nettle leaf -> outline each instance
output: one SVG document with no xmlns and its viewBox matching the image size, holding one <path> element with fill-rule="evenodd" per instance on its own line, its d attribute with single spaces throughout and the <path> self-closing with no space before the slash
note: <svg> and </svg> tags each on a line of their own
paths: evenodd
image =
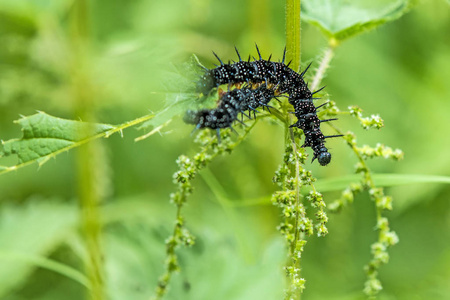
<svg viewBox="0 0 450 300">
<path fill-rule="evenodd" d="M 12 167 L 1 166 L 0 173 L 16 168 L 22 165 L 36 161 L 40 164 L 42 164 L 52 157 L 60 153 L 80 145 L 92 139 L 104 136 L 106 137 L 117 131 L 115 126 L 106 124 L 90 123 L 70 120 L 54 117 L 43 112 L 39 112 L 31 116 L 23 117 L 16 121 L 22 128 L 23 136 L 19 139 L 14 139 L 3 142 L 0 149 L 0 158 L 16 154 L 19 160 L 19 164 Z"/>
<path fill-rule="evenodd" d="M 303 20 L 319 28 L 327 37 L 342 40 L 377 27 L 387 22 L 395 20 L 405 14 L 416 1 L 414 0 L 356 0 L 352 1 L 344 0 L 303 0 L 301 10 Z"/>
</svg>

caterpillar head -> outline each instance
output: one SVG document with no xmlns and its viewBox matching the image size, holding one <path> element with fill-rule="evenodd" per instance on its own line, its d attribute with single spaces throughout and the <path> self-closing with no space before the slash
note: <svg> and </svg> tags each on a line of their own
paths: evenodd
<svg viewBox="0 0 450 300">
<path fill-rule="evenodd" d="M 321 147 L 318 152 L 319 153 L 315 153 L 314 159 L 317 158 L 320 165 L 324 166 L 331 162 L 331 155 L 326 147 Z"/>
<path fill-rule="evenodd" d="M 318 158 L 318 162 L 323 166 L 327 165 L 331 160 L 331 154 L 328 152 L 323 152 L 319 154 L 317 158 Z"/>
</svg>

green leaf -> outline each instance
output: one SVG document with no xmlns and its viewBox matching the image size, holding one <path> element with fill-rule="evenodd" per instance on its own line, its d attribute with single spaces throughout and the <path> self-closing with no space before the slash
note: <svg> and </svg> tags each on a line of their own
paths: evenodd
<svg viewBox="0 0 450 300">
<path fill-rule="evenodd" d="M 0 299 L 22 284 L 36 267 L 39 266 L 56 271 L 61 274 L 83 283 L 87 284 L 86 280 L 80 272 L 49 260 L 44 257 L 53 251 L 72 233 L 76 231 L 77 225 L 77 210 L 75 205 L 70 205 L 54 202 L 30 201 L 31 202 L 17 206 L 7 205 L 0 210 L 0 263 L 2 267 L 0 269 Z M 40 199 L 30 199 L 33 200 L 42 200 Z"/>
<path fill-rule="evenodd" d="M 209 299 L 221 300 L 230 299 L 282 299 L 283 276 L 280 266 L 284 261 L 286 255 L 282 240 L 278 238 L 265 240 L 263 249 L 255 247 L 263 243 L 254 236 L 254 225 L 248 222 L 242 228 L 251 246 L 249 258 L 240 251 L 239 244 L 227 226 L 226 218 L 216 217 L 216 222 L 223 225 L 221 229 L 216 225 L 211 226 L 206 230 L 196 230 L 199 244 L 194 246 L 188 251 L 180 251 L 179 261 L 183 272 L 174 275 L 167 296 L 163 299 L 181 299 L 186 300 Z M 165 249 L 164 238 L 161 234 L 168 234 L 170 229 L 165 227 L 162 218 L 159 225 L 150 225 L 145 222 L 155 223 L 150 218 L 139 220 L 130 220 L 118 226 L 113 226 L 104 236 L 105 244 L 106 272 L 105 280 L 108 291 L 109 299 L 114 300 L 128 299 L 150 300 L 157 282 L 159 273 L 162 272 L 161 263 Z M 157 215 L 154 219 L 160 219 Z"/>
<path fill-rule="evenodd" d="M 0 174 L 10 169 L 27 163 L 36 161 L 40 164 L 44 163 L 50 158 L 62 152 L 70 149 L 94 138 L 115 128 L 114 126 L 106 124 L 97 124 L 63 119 L 51 116 L 43 112 L 38 113 L 27 117 L 23 117 L 16 122 L 22 127 L 23 136 L 19 139 L 12 139 L 2 143 L 0 150 L 0 158 L 16 154 L 18 154 L 19 164 L 13 167 L 7 168 L 3 166 L 0 170 Z"/>
<path fill-rule="evenodd" d="M 90 289 L 90 283 L 86 275 L 72 267 L 48 258 L 44 257 L 44 256 L 13 252 L 0 250 L 0 261 L 7 261 L 10 263 L 14 263 L 18 265 L 23 265 L 25 270 L 35 268 L 33 267 L 38 267 L 49 270 L 64 276 L 73 280 L 79 283 L 85 287 Z M 19 281 L 23 280 L 27 272 L 18 275 Z"/>
<path fill-rule="evenodd" d="M 25 166 L 34 162 L 38 162 L 40 166 L 53 157 L 63 152 L 79 146 L 90 141 L 100 138 L 107 138 L 111 135 L 117 132 L 122 133 L 122 130 L 145 122 L 153 118 L 153 114 L 146 115 L 131 121 L 126 122 L 115 126 L 107 124 L 91 123 L 63 119 L 51 116 L 43 112 L 38 112 L 37 114 L 22 118 L 15 122 L 21 124 L 23 135 L 22 139 L 12 139 L 2 143 L 0 150 L 0 158 L 12 155 L 17 153 L 19 160 L 19 164 L 8 167 L 0 165 L 0 175 Z"/>
<path fill-rule="evenodd" d="M 416 1 L 412 0 L 357 0 L 353 1 L 341 0 L 303 0 L 301 9 L 303 20 L 317 27 L 330 39 L 343 40 L 361 33 L 375 28 L 385 23 L 398 19 L 407 12 Z"/>
</svg>

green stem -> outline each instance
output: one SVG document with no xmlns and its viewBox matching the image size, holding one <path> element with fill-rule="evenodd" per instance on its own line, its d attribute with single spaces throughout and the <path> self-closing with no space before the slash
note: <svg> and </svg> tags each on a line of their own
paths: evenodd
<svg viewBox="0 0 450 300">
<path fill-rule="evenodd" d="M 81 208 L 81 224 L 85 239 L 88 256 L 85 262 L 86 271 L 92 288 L 89 292 L 90 299 L 95 300 L 99 300 L 104 299 L 103 264 L 100 238 L 101 236 L 101 229 L 99 208 L 98 206 L 101 199 L 97 184 L 98 178 L 98 173 L 95 168 L 99 168 L 98 155 L 98 149 L 97 145 L 91 144 L 87 144 L 79 149 L 78 162 L 79 195 Z"/>
<path fill-rule="evenodd" d="M 301 55 L 301 31 L 300 33 L 301 19 L 300 15 L 301 9 L 301 0 L 286 0 L 286 39 L 287 61 L 292 61 L 291 66 L 292 70 L 298 71 L 300 67 Z M 290 126 L 292 117 L 285 111 L 287 116 L 285 126 L 289 133 L 286 143 L 291 143 L 294 153 L 297 153 L 297 149 L 292 128 L 288 127 Z M 296 206 L 299 207 L 300 197 L 300 189 L 299 185 L 300 181 L 299 179 L 300 165 L 297 155 L 295 155 L 295 165 L 296 183 Z M 291 245 L 292 254 L 298 235 L 297 227 L 298 221 L 298 215 L 295 222 L 295 239 L 293 245 Z"/>
<path fill-rule="evenodd" d="M 292 61 L 290 66 L 294 71 L 298 72 L 300 67 L 301 55 L 301 34 L 300 30 L 301 20 L 300 14 L 301 0 L 286 0 L 286 49 L 287 51 L 286 56 L 287 62 Z"/>
<path fill-rule="evenodd" d="M 286 56 L 287 62 L 291 62 L 290 66 L 294 71 L 298 72 L 300 68 L 301 56 L 301 0 L 286 0 Z M 300 171 L 301 167 L 298 159 L 297 152 L 298 151 L 295 140 L 293 131 L 290 127 L 292 116 L 289 115 L 285 106 L 284 112 L 286 116 L 285 128 L 286 134 L 286 143 L 291 143 L 295 158 L 294 175 L 295 173 L 295 204 L 294 239 L 291 243 L 290 248 L 290 261 L 287 265 L 287 268 L 292 268 L 292 270 L 301 269 L 301 259 L 296 257 L 296 248 L 300 233 L 298 229 L 299 219 L 301 217 L 299 214 L 301 204 L 300 195 Z M 290 281 L 286 294 L 286 298 L 291 299 L 301 299 L 301 291 L 296 292 L 295 289 L 294 276 L 299 276 L 296 271 L 290 273 L 288 280 Z"/>
<path fill-rule="evenodd" d="M 108 177 L 104 173 L 105 168 L 103 157 L 100 157 L 100 144 L 90 143 L 79 148 L 77 160 L 79 194 L 79 198 L 81 209 L 81 226 L 86 245 L 87 253 L 87 257 L 85 263 L 86 272 L 90 282 L 89 299 L 96 300 L 104 300 L 103 257 L 101 246 L 101 229 L 99 207 L 103 192 L 102 187 L 98 180 L 103 181 Z M 95 120 L 92 101 L 96 99 L 95 94 L 95 90 L 90 79 L 89 68 L 90 67 L 88 54 L 89 44 L 89 5 L 87 0 L 78 0 L 74 2 L 71 18 L 71 25 L 72 61 L 71 76 L 73 80 L 73 94 L 75 111 L 77 116 L 85 120 L 91 121 Z"/>
<path fill-rule="evenodd" d="M 321 82 L 325 76 L 327 70 L 328 70 L 331 61 L 334 56 L 334 51 L 335 47 L 331 46 L 325 50 L 324 54 L 317 70 L 313 79 L 311 86 L 311 90 L 314 91 L 318 88 Z"/>
<path fill-rule="evenodd" d="M 301 0 L 286 0 L 286 39 L 287 61 L 292 61 L 291 67 L 294 71 L 298 71 L 300 67 L 301 55 L 301 34 L 300 30 L 301 22 Z M 300 166 L 297 155 L 295 155 L 296 163 L 295 162 L 296 186 L 296 206 L 298 207 L 300 200 L 299 198 L 300 190 L 299 184 L 300 182 L 299 178 Z M 289 122 L 285 122 L 286 129 L 289 131 L 289 137 L 286 142 L 288 143 L 292 143 L 292 148 L 295 153 L 297 153 L 297 149 L 294 137 L 294 134 Z M 297 226 L 296 225 L 294 247 L 298 236 Z M 287 117 L 286 120 L 291 121 L 291 116 L 286 112 Z M 298 225 L 298 215 L 294 224 Z"/>
<path fill-rule="evenodd" d="M 300 169 L 301 168 L 299 160 L 297 155 L 295 155 L 295 176 L 296 180 L 295 189 L 295 199 L 296 215 L 294 229 L 295 227 L 294 239 L 293 243 L 291 245 L 291 255 L 294 255 L 295 249 L 295 245 L 296 245 L 299 238 L 299 232 L 298 228 L 299 218 L 298 212 L 300 208 Z M 294 154 L 298 152 L 297 146 L 295 140 L 294 134 L 292 128 L 290 128 L 289 131 L 290 136 L 290 140 Z"/>
</svg>

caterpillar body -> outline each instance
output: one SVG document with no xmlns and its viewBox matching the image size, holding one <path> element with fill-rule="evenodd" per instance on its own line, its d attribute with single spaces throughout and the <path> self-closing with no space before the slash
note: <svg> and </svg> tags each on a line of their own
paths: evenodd
<svg viewBox="0 0 450 300">
<path fill-rule="evenodd" d="M 235 62 L 226 64 L 213 52 L 221 64 L 213 69 L 205 69 L 196 86 L 196 91 L 206 95 L 213 89 L 225 84 L 237 87 L 220 94 L 217 107 L 212 109 L 204 109 L 196 111 L 188 110 L 184 118 L 186 123 L 195 124 L 197 129 L 204 128 L 219 129 L 231 127 L 235 121 L 240 121 L 238 117 L 239 113 L 251 117 L 251 112 L 255 113 L 258 107 L 271 108 L 268 104 L 271 99 L 283 94 L 287 94 L 289 103 L 293 106 L 297 122 L 290 126 L 302 129 L 305 135 L 305 141 L 302 147 L 311 147 L 314 153 L 313 160 L 317 159 L 323 167 L 331 161 L 331 156 L 324 144 L 326 138 L 340 136 L 342 135 L 324 136 L 320 129 L 320 123 L 337 119 L 320 120 L 317 116 L 316 110 L 325 104 L 316 107 L 313 102 L 313 96 L 322 89 L 311 93 L 303 78 L 309 66 L 301 73 L 294 72 L 285 61 L 286 48 L 284 52 L 282 62 L 272 62 L 270 56 L 268 60 L 263 59 L 257 46 L 256 48 L 260 59 L 244 61 L 235 47 L 239 60 Z"/>
</svg>

